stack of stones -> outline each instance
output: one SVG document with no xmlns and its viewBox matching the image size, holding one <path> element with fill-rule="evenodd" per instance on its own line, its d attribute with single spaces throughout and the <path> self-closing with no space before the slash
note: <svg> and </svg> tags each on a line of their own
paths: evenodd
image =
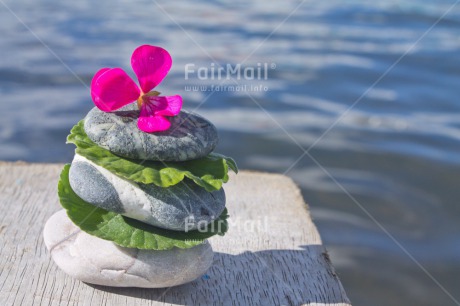
<svg viewBox="0 0 460 306">
<path fill-rule="evenodd" d="M 188 249 L 152 250 L 133 249 L 119 246 L 110 241 L 104 240 L 81 231 L 67 216 L 64 209 L 53 215 L 47 222 L 44 232 L 45 243 L 57 265 L 66 273 L 84 282 L 109 286 L 158 288 L 179 285 L 191 281 L 204 274 L 213 262 L 213 251 L 208 241 Z M 211 192 L 207 191 L 190 180 L 184 180 L 180 183 L 166 188 L 159 187 L 153 184 L 140 184 L 120 177 L 80 155 L 76 154 L 70 168 L 69 179 L 71 188 L 83 200 L 93 205 L 160 228 L 176 231 L 193 230 L 218 218 L 225 208 L 225 194 L 223 189 Z M 85 119 L 84 128 L 88 137 L 99 146 L 123 158 L 143 160 L 180 162 L 205 157 L 216 147 L 218 140 L 216 128 L 208 121 L 200 116 L 183 111 L 178 115 L 171 118 L 171 129 L 158 133 L 145 133 L 138 129 L 136 123 L 139 112 L 134 103 L 116 112 L 107 113 L 93 107 Z"/>
</svg>

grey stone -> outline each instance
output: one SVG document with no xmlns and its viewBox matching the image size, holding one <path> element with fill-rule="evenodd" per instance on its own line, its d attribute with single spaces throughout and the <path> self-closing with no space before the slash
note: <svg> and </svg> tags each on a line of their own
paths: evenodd
<svg viewBox="0 0 460 306">
<path fill-rule="evenodd" d="M 118 246 L 112 242 L 89 235 L 75 226 L 67 216 L 64 209 L 54 214 L 47 222 L 44 229 L 44 238 L 45 244 L 55 262 L 66 274 L 81 281 L 93 284 L 118 287 L 162 288 L 180 285 L 194 280 L 204 274 L 212 264 L 213 258 L 213 252 L 209 242 L 187 249 L 175 249 L 163 251 L 131 249 Z"/>
<path fill-rule="evenodd" d="M 172 230 L 184 231 L 202 228 L 220 216 L 225 207 L 225 193 L 223 189 L 209 193 L 203 188 L 197 185 L 192 181 L 187 179 L 177 184 L 167 188 L 159 187 L 153 184 L 139 184 L 122 178 L 99 166 L 80 155 L 76 154 L 70 168 L 69 179 L 71 187 L 77 195 L 87 202 L 104 209 L 117 212 L 131 218 L 159 227 Z"/>
<path fill-rule="evenodd" d="M 107 179 L 93 166 L 86 162 L 73 162 L 69 173 L 69 177 L 72 188 L 78 195 L 84 195 L 84 200 L 95 205 L 120 214 L 124 213 L 124 209 L 117 192 Z"/>
<path fill-rule="evenodd" d="M 137 120 L 139 113 L 135 102 L 126 106 L 118 111 L 107 113 L 102 111 L 95 107 L 87 115 L 85 119 L 84 129 L 90 139 L 99 146 L 108 150 L 117 155 L 133 159 L 138 159 L 168 161 L 183 161 L 195 159 L 206 156 L 213 151 L 218 142 L 217 130 L 213 124 L 204 118 L 195 114 L 182 110 L 179 115 L 172 117 L 168 117 L 171 123 L 171 127 L 167 131 L 152 133 L 147 133 L 138 129 L 137 124 Z"/>
</svg>

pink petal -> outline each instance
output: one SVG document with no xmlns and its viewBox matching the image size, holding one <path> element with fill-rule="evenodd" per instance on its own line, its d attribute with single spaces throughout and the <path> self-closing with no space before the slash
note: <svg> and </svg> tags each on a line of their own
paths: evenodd
<svg viewBox="0 0 460 306">
<path fill-rule="evenodd" d="M 153 114 L 148 115 L 150 114 L 143 113 L 143 108 L 142 106 L 140 115 L 137 123 L 139 129 L 145 132 L 151 133 L 154 132 L 164 131 L 170 128 L 171 124 L 168 119 L 162 116 L 157 116 Z"/>
<path fill-rule="evenodd" d="M 179 114 L 183 103 L 182 98 L 179 94 L 174 96 L 156 96 L 148 97 L 149 103 L 154 104 L 155 115 L 168 116 L 175 116 Z"/>
<path fill-rule="evenodd" d="M 96 72 L 96 73 L 92 79 L 91 84 L 91 96 L 94 102 L 96 101 L 96 96 L 92 89 L 92 88 L 96 86 L 96 81 L 102 74 L 111 69 L 112 68 L 103 68 Z"/>
<path fill-rule="evenodd" d="M 172 63 L 171 55 L 164 49 L 159 47 L 147 45 L 144 45 L 137 48 L 133 53 L 131 59 L 131 65 L 138 79 L 141 88 L 144 93 L 149 92 L 161 82 L 170 70 Z"/>
<path fill-rule="evenodd" d="M 134 101 L 139 97 L 140 93 L 139 87 L 134 82 L 121 68 L 103 68 L 96 73 L 91 83 L 91 96 L 96 106 L 104 112 L 108 112 L 116 110 Z"/>
</svg>

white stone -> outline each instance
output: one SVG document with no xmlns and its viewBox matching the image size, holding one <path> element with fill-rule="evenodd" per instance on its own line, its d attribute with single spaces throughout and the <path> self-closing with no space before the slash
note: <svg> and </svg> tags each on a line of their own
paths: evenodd
<svg viewBox="0 0 460 306">
<path fill-rule="evenodd" d="M 165 251 L 141 250 L 121 247 L 109 241 L 92 236 L 80 230 L 67 216 L 65 210 L 60 210 L 48 219 L 44 229 L 44 241 L 56 264 L 67 274 L 84 282 L 100 285 L 119 287 L 130 287 L 159 288 L 175 286 L 190 282 L 204 274 L 211 265 L 213 260 L 213 250 L 208 242 L 189 249 L 174 249 Z"/>
</svg>

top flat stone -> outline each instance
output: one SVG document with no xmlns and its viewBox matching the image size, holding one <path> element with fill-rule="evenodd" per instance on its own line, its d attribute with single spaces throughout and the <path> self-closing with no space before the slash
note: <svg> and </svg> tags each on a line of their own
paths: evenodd
<svg viewBox="0 0 460 306">
<path fill-rule="evenodd" d="M 201 116 L 182 110 L 179 115 L 172 117 L 167 117 L 171 123 L 171 127 L 167 131 L 152 133 L 147 133 L 138 129 L 137 124 L 137 119 L 139 115 L 139 111 L 136 104 L 132 103 L 117 111 L 108 113 L 102 111 L 95 107 L 88 113 L 85 119 L 84 129 L 90 139 L 99 146 L 108 150 L 117 155 L 128 158 L 161 161 L 185 161 L 204 157 L 213 151 L 218 142 L 217 130 L 213 124 Z"/>
</svg>

